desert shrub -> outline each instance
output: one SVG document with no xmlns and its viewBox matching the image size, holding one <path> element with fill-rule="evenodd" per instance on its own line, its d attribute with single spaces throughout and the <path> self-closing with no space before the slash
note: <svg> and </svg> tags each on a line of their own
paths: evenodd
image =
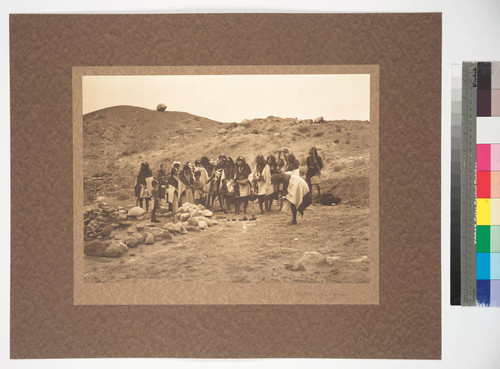
<svg viewBox="0 0 500 369">
<path fill-rule="evenodd" d="M 119 158 L 133 155 L 138 153 L 137 149 L 133 149 L 129 151 L 125 151 L 119 154 L 118 157 Z"/>
<path fill-rule="evenodd" d="M 260 133 L 259 130 L 254 128 L 251 132 L 253 134 L 259 134 Z"/>
<path fill-rule="evenodd" d="M 335 139 L 334 142 L 335 143 L 339 143 L 340 142 L 339 139 Z"/>
<path fill-rule="evenodd" d="M 344 167 L 340 165 L 336 165 L 335 167 L 334 165 L 334 172 L 338 172 L 342 170 L 343 168 Z"/>
<path fill-rule="evenodd" d="M 341 126 L 336 126 L 336 132 L 341 132 L 342 130 Z"/>
<path fill-rule="evenodd" d="M 313 137 L 320 137 L 324 135 L 324 132 L 317 132 L 313 134 Z"/>
<path fill-rule="evenodd" d="M 310 131 L 309 127 L 305 126 L 300 126 L 299 128 L 298 126 L 298 131 L 301 133 L 306 133 Z"/>
</svg>

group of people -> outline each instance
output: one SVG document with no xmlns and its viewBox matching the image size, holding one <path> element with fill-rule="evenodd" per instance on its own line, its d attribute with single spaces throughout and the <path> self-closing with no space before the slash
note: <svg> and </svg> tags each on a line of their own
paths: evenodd
<svg viewBox="0 0 500 369">
<path fill-rule="evenodd" d="M 299 168 L 300 163 L 286 147 L 278 151 L 278 157 L 270 155 L 266 158 L 262 155 L 258 155 L 255 159 L 255 164 L 252 169 L 243 156 L 238 156 L 235 161 L 230 157 L 221 154 L 215 162 L 203 157 L 193 163 L 188 162 L 183 165 L 179 161 L 174 162 L 169 170 L 165 170 L 165 165 L 161 164 L 157 173 L 153 175 L 148 163 L 142 163 L 140 170 L 136 178 L 135 189 L 136 205 L 143 207 L 149 212 L 149 201 L 153 201 L 151 220 L 156 223 L 156 212 L 161 201 L 165 201 L 173 212 L 177 211 L 178 207 L 187 202 L 204 205 L 208 208 L 215 208 L 217 201 L 221 210 L 226 213 L 231 212 L 233 207 L 235 214 L 246 213 L 249 201 L 257 199 L 261 213 L 270 212 L 274 201 L 283 198 L 287 198 L 292 214 L 292 224 L 296 224 L 296 217 L 297 211 L 302 214 L 304 209 L 312 203 L 312 186 L 315 185 L 320 196 L 320 179 L 323 163 L 314 146 L 310 151 L 306 161 L 307 169 L 305 181 L 300 175 Z"/>
</svg>

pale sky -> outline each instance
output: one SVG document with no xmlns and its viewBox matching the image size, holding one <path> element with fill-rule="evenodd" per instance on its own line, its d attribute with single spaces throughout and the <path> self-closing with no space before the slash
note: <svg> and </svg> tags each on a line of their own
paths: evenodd
<svg viewBox="0 0 500 369">
<path fill-rule="evenodd" d="M 370 120 L 370 74 L 364 74 L 288 74 L 286 75 L 175 75 L 149 76 L 83 76 L 83 114 L 111 106 L 122 105 L 130 105 L 153 109 L 160 103 L 167 104 L 167 111 L 181 111 L 222 122 L 239 122 L 244 119 L 261 118 L 272 116 L 286 118 L 313 119 L 321 115 L 327 120 Z"/>
</svg>

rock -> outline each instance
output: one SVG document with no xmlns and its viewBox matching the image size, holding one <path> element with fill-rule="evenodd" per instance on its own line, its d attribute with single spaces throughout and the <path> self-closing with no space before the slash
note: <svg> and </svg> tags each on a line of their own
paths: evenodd
<svg viewBox="0 0 500 369">
<path fill-rule="evenodd" d="M 194 131 L 198 132 L 202 132 L 202 129 L 198 127 L 194 129 L 196 130 Z"/>
<path fill-rule="evenodd" d="M 281 135 L 281 133 L 280 132 L 277 132 L 273 133 L 273 136 L 276 137 L 280 137 Z"/>
<path fill-rule="evenodd" d="M 125 252 L 129 249 L 128 248 L 124 243 L 120 242 L 116 242 L 107 247 L 104 253 L 106 257 L 115 258 L 122 256 L 124 252 Z"/>
<path fill-rule="evenodd" d="M 134 237 L 139 240 L 140 243 L 144 243 L 145 242 L 146 236 L 140 233 L 136 232 L 137 233 L 134 233 L 130 236 Z"/>
<path fill-rule="evenodd" d="M 108 245 L 108 244 L 102 241 L 95 240 L 90 242 L 84 243 L 84 254 L 88 256 L 105 256 L 105 250 L 107 249 Z"/>
<path fill-rule="evenodd" d="M 137 231 L 143 231 L 145 227 L 143 224 L 137 224 L 136 227 Z"/>
<path fill-rule="evenodd" d="M 213 212 L 209 210 L 203 210 L 201 213 L 202 216 L 207 217 L 211 217 L 213 216 Z"/>
<path fill-rule="evenodd" d="M 133 248 L 137 247 L 140 243 L 140 241 L 136 238 L 132 236 L 127 236 L 123 241 L 128 247 Z"/>
<path fill-rule="evenodd" d="M 321 117 L 318 117 L 314 119 L 314 123 L 323 123 L 324 121 L 324 117 L 320 116 Z"/>
<path fill-rule="evenodd" d="M 135 218 L 139 221 L 142 221 L 146 219 L 146 215 L 142 215 L 144 216 L 138 216 Z"/>
<path fill-rule="evenodd" d="M 162 112 L 166 111 L 167 107 L 165 104 L 161 103 L 157 105 L 156 109 L 158 112 Z"/>
<path fill-rule="evenodd" d="M 369 260 L 368 256 L 364 255 L 357 259 L 353 259 L 349 261 L 351 262 L 358 263 L 365 262 L 363 263 L 368 263 L 369 261 Z"/>
<path fill-rule="evenodd" d="M 216 220 L 212 220 L 212 224 L 214 225 L 218 225 L 218 221 Z"/>
<path fill-rule="evenodd" d="M 326 257 L 326 262 L 331 266 L 333 266 L 335 263 L 336 262 L 341 260 L 342 259 L 338 256 L 330 256 Z"/>
<path fill-rule="evenodd" d="M 105 238 L 109 237 L 111 235 L 112 229 L 110 226 L 107 226 L 103 228 L 101 232 L 101 236 Z"/>
<path fill-rule="evenodd" d="M 204 221 L 203 220 L 199 222 L 198 225 L 201 230 L 204 230 L 208 228 L 208 224 Z"/>
<path fill-rule="evenodd" d="M 145 239 L 144 243 L 147 244 L 154 244 L 155 240 L 154 236 L 152 235 L 154 234 L 148 233 L 146 231 L 145 235 Z"/>
<path fill-rule="evenodd" d="M 205 210 L 206 209 L 204 205 L 200 204 L 198 204 L 198 208 L 201 210 Z"/>
<path fill-rule="evenodd" d="M 222 215 L 217 215 L 216 218 L 217 219 L 219 220 L 224 219 L 227 217 Z"/>
<path fill-rule="evenodd" d="M 112 130 L 108 129 L 107 129 L 103 132 L 102 137 L 107 139 L 109 140 L 113 140 L 114 138 L 114 132 Z"/>
<path fill-rule="evenodd" d="M 252 221 L 253 221 L 257 220 L 256 216 L 253 214 L 252 215 L 250 219 Z"/>
<path fill-rule="evenodd" d="M 184 213 L 180 215 L 180 220 L 184 222 L 185 221 L 187 221 L 190 217 L 191 216 L 190 213 Z"/>
<path fill-rule="evenodd" d="M 324 255 L 318 252 L 314 251 L 310 251 L 308 252 L 304 252 L 298 263 L 297 268 L 302 268 L 305 270 L 324 265 L 326 263 L 326 259 Z"/>
<path fill-rule="evenodd" d="M 117 218 L 119 221 L 123 221 L 127 219 L 127 214 L 120 213 Z"/>
<path fill-rule="evenodd" d="M 243 216 L 242 220 L 245 221 L 249 219 L 245 216 Z"/>
<path fill-rule="evenodd" d="M 136 226 L 137 225 L 133 224 L 127 229 L 127 232 L 133 234 L 131 233 L 136 233 L 138 231 Z"/>
<path fill-rule="evenodd" d="M 129 221 L 120 221 L 119 224 L 119 226 L 124 227 L 128 227 L 132 226 L 133 222 Z"/>
<path fill-rule="evenodd" d="M 134 207 L 128 211 L 128 216 L 133 216 L 137 217 L 141 216 L 145 214 L 145 210 L 140 207 Z"/>
<path fill-rule="evenodd" d="M 179 223 L 167 223 L 166 225 L 165 223 L 164 229 L 172 233 L 178 233 L 176 234 L 182 233 L 182 225 Z"/>
<path fill-rule="evenodd" d="M 196 226 L 198 225 L 193 225 L 189 224 L 186 228 L 187 231 L 189 232 L 194 231 L 198 232 L 200 231 L 200 227 Z"/>
<path fill-rule="evenodd" d="M 161 231 L 154 234 L 155 240 L 168 240 L 172 239 L 172 235 L 169 231 L 165 230 L 161 230 Z"/>
<path fill-rule="evenodd" d="M 214 223 L 214 221 L 208 218 L 204 218 L 203 221 L 206 222 L 206 223 L 208 227 L 212 227 Z"/>
</svg>

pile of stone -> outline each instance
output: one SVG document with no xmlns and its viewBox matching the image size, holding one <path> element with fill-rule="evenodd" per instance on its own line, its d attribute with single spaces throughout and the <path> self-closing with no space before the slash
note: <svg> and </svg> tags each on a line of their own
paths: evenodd
<svg viewBox="0 0 500 369">
<path fill-rule="evenodd" d="M 213 212 L 207 209 L 202 205 L 199 205 L 188 203 L 184 203 L 178 210 L 174 217 L 175 222 L 166 224 L 163 228 L 174 234 L 184 234 L 190 231 L 195 231 L 206 230 L 207 228 L 218 224 L 217 219 L 212 219 L 213 215 Z"/>
<path fill-rule="evenodd" d="M 90 241 L 96 239 L 100 240 L 109 238 L 113 229 L 118 228 L 117 210 L 107 206 L 106 203 L 101 202 L 96 206 L 86 207 L 84 214 L 84 241 Z"/>
</svg>

